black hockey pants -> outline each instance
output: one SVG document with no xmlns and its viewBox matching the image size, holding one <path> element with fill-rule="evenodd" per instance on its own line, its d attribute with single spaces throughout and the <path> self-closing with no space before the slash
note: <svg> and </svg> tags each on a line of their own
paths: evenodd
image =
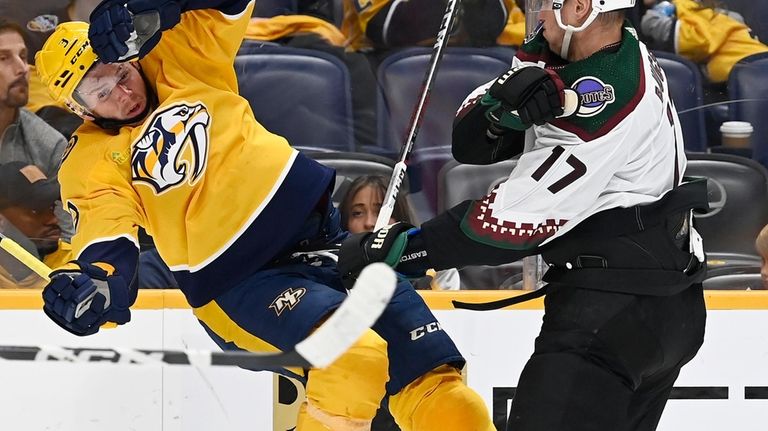
<svg viewBox="0 0 768 431">
<path fill-rule="evenodd" d="M 672 296 L 644 296 L 584 289 L 552 283 L 545 298 L 545 313 L 542 329 L 535 343 L 535 351 L 522 372 L 509 416 L 507 431 L 594 431 L 655 430 L 669 394 L 682 366 L 693 358 L 703 342 L 706 313 L 701 285 L 697 284 Z"/>
</svg>

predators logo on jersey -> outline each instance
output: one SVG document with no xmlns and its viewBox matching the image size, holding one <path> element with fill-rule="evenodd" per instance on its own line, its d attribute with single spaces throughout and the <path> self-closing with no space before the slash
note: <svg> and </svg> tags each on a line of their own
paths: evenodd
<svg viewBox="0 0 768 431">
<path fill-rule="evenodd" d="M 149 126 L 135 143 L 132 152 L 131 164 L 133 181 L 152 185 L 156 194 L 160 194 L 185 182 L 192 185 L 199 179 L 205 169 L 208 153 L 210 116 L 207 108 L 201 101 L 193 104 L 181 102 L 169 106 L 155 113 L 149 122 Z M 190 152 L 183 151 L 189 142 Z"/>
</svg>

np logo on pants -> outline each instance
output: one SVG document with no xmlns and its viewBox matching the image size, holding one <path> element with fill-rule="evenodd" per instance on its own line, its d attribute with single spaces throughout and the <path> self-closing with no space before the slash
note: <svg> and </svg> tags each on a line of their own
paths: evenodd
<svg viewBox="0 0 768 431">
<path fill-rule="evenodd" d="M 269 308 L 272 308 L 279 317 L 286 308 L 292 310 L 300 301 L 300 300 L 306 292 L 305 288 L 301 287 L 299 288 L 289 288 L 283 292 L 270 304 Z"/>
</svg>

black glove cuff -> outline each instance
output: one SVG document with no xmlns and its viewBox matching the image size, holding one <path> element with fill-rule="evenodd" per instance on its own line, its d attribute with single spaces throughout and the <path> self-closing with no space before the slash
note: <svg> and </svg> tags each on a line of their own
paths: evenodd
<svg viewBox="0 0 768 431">
<path fill-rule="evenodd" d="M 395 266 L 395 270 L 409 277 L 422 277 L 428 269 L 431 268 L 426 248 L 426 244 L 419 233 L 413 235 L 409 235 L 407 245 L 398 264 Z"/>
</svg>

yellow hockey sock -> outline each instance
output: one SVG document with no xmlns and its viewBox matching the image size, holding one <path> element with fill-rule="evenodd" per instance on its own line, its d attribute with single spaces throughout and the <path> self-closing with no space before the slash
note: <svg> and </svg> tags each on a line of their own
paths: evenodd
<svg viewBox="0 0 768 431">
<path fill-rule="evenodd" d="M 465 385 L 458 370 L 450 365 L 443 365 L 432 370 L 405 387 L 397 394 L 389 398 L 389 405 L 390 411 L 403 431 L 495 431 L 487 408 L 481 397 L 473 390 Z"/>
</svg>

